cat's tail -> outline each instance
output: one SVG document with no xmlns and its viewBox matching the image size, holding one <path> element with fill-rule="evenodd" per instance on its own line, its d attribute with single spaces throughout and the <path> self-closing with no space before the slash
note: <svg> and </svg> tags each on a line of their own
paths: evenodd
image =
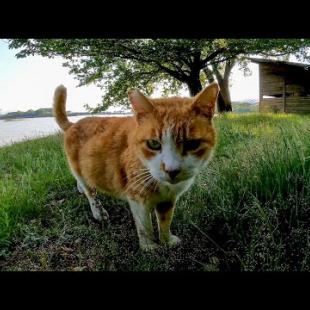
<svg viewBox="0 0 310 310">
<path fill-rule="evenodd" d="M 59 85 L 56 89 L 54 93 L 53 108 L 53 113 L 57 123 L 60 127 L 62 130 L 66 131 L 73 123 L 69 121 L 66 112 L 66 106 L 67 90 L 63 85 Z"/>
</svg>

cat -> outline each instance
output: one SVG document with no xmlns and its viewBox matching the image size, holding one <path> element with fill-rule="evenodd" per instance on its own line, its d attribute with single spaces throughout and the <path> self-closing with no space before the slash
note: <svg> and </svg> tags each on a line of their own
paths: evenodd
<svg viewBox="0 0 310 310">
<path fill-rule="evenodd" d="M 65 108 L 67 96 L 67 89 L 62 85 L 57 87 L 54 94 L 53 110 L 56 121 L 64 133 L 64 147 L 70 169 L 77 182 L 77 190 L 86 195 L 94 218 L 99 221 L 108 218 L 108 213 L 96 198 L 96 190 L 128 201 L 135 222 L 141 250 L 152 250 L 161 245 L 174 246 L 181 242 L 179 238 L 171 233 L 170 228 L 177 200 L 193 183 L 195 178 L 209 159 L 216 142 L 216 133 L 212 121 L 219 90 L 218 83 L 212 83 L 194 97 L 188 98 L 175 97 L 154 99 L 146 96 L 136 89 L 128 89 L 128 97 L 134 113 L 129 117 L 86 117 L 75 123 L 70 122 L 67 117 Z M 154 210 L 156 215 L 159 234 L 159 242 L 155 242 L 151 216 Z"/>
</svg>

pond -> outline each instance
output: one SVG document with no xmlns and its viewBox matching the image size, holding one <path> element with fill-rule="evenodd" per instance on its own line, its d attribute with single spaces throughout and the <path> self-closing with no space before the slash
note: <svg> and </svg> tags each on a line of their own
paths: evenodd
<svg viewBox="0 0 310 310">
<path fill-rule="evenodd" d="M 0 146 L 6 145 L 21 141 L 25 139 L 31 139 L 57 133 L 60 129 L 53 117 L 41 117 L 37 118 L 24 118 L 5 120 L 0 120 Z M 88 116 L 86 115 L 79 116 L 75 116 L 69 117 L 69 121 L 75 122 L 83 118 Z M 108 115 L 111 116 L 129 116 L 127 115 L 115 115 Z M 108 117 L 106 116 L 100 115 L 100 117 Z"/>
</svg>

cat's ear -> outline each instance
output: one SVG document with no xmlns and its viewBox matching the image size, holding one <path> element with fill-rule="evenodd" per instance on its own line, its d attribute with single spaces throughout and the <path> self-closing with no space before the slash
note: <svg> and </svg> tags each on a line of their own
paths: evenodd
<svg viewBox="0 0 310 310">
<path fill-rule="evenodd" d="M 130 101 L 138 121 L 140 120 L 148 114 L 154 112 L 154 108 L 152 104 L 148 98 L 142 94 L 139 90 L 135 89 L 131 89 L 127 90 L 128 97 Z"/>
<path fill-rule="evenodd" d="M 203 115 L 209 118 L 212 118 L 214 114 L 215 109 L 215 105 L 217 100 L 220 89 L 218 84 L 216 83 L 212 83 L 201 91 L 195 96 L 193 100 L 192 107 L 193 110 L 196 114 Z"/>
</svg>

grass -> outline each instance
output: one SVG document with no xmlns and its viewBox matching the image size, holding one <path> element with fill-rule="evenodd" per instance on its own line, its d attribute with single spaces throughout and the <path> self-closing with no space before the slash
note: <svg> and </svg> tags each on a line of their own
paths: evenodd
<svg viewBox="0 0 310 310">
<path fill-rule="evenodd" d="M 214 156 L 206 170 L 202 172 L 194 185 L 179 201 L 171 230 L 184 240 L 182 245 L 174 249 L 160 249 L 153 253 L 144 253 L 140 251 L 133 221 L 128 206 L 124 202 L 102 196 L 100 198 L 110 215 L 110 223 L 98 224 L 92 220 L 87 200 L 77 192 L 74 180 L 71 176 L 63 152 L 61 135 L 52 136 L 24 142 L 0 149 L 0 269 L 5 270 L 77 270 L 163 271 L 172 270 L 224 271 L 309 271 L 310 267 L 310 116 L 250 113 L 241 115 L 233 114 L 218 117 L 215 122 L 218 132 L 218 143 Z"/>
</svg>

